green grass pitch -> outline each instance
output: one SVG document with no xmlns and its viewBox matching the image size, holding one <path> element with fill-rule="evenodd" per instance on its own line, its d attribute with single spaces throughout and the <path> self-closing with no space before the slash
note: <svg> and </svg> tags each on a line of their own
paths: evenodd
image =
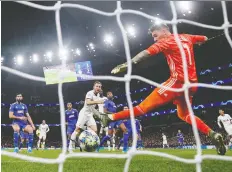
<svg viewBox="0 0 232 172">
<path fill-rule="evenodd" d="M 186 164 L 168 159 L 154 156 L 142 155 L 134 156 L 131 162 L 129 170 L 131 172 L 193 172 L 197 169 L 194 164 Z M 115 159 L 81 158 L 77 158 L 67 159 L 64 165 L 64 170 L 62 171 L 69 172 L 122 172 L 123 170 L 126 159 Z M 19 159 L 11 158 L 6 156 L 2 156 L 2 163 L 1 161 L 2 168 L 2 172 L 58 172 L 58 164 L 47 164 L 35 163 L 24 161 Z M 228 161 L 210 160 L 204 160 L 202 164 L 202 172 L 232 172 L 232 162 Z M 178 156 L 184 158 L 193 158 L 197 150 L 164 149 L 145 149 L 147 150 L 163 152 Z M 61 150 L 34 150 L 33 153 L 28 155 L 32 156 L 47 158 L 57 158 Z M 216 150 L 203 150 L 203 154 L 216 154 Z M 110 153 L 121 153 L 121 151 L 109 152 L 106 150 L 99 152 Z M 228 156 L 232 156 L 232 150 L 229 150 L 226 155 Z M 26 149 L 19 153 L 27 154 Z"/>
</svg>

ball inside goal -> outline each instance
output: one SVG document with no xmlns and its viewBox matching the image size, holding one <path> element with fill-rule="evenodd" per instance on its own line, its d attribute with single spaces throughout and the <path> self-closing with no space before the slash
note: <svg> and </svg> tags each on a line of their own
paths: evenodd
<svg viewBox="0 0 232 172">
<path fill-rule="evenodd" d="M 80 146 L 83 150 L 87 152 L 91 152 L 95 151 L 100 144 L 100 140 L 98 136 L 94 131 L 90 130 L 86 130 L 82 132 L 79 137 L 80 145 Z"/>
</svg>

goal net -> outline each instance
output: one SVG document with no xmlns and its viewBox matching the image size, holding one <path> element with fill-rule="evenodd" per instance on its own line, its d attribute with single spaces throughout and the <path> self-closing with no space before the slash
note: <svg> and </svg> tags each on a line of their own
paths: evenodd
<svg viewBox="0 0 232 172">
<path fill-rule="evenodd" d="M 75 157 L 79 158 L 83 157 L 106 158 L 126 158 L 126 162 L 124 168 L 125 172 L 129 171 L 129 166 L 133 156 L 142 154 L 147 155 L 152 155 L 171 159 L 177 161 L 190 164 L 196 164 L 196 171 L 199 172 L 202 170 L 201 165 L 202 161 L 206 159 L 222 160 L 227 161 L 232 161 L 232 157 L 226 156 L 212 155 L 202 154 L 201 143 L 195 120 L 193 115 L 193 111 L 188 96 L 188 88 L 197 86 L 215 89 L 228 90 L 232 90 L 232 86 L 220 86 L 201 83 L 190 83 L 188 79 L 187 66 L 185 55 L 184 51 L 178 36 L 177 24 L 180 22 L 205 28 L 217 30 L 224 30 L 225 36 L 232 49 L 232 41 L 229 35 L 229 27 L 232 27 L 232 24 L 229 24 L 226 6 L 226 2 L 222 1 L 221 3 L 223 14 L 224 22 L 222 26 L 214 26 L 183 19 L 178 19 L 176 9 L 174 2 L 170 2 L 171 9 L 173 16 L 171 21 L 161 20 L 164 23 L 171 24 L 175 38 L 181 53 L 183 63 L 185 84 L 181 89 L 175 89 L 163 86 L 160 84 L 136 75 L 132 75 L 132 67 L 131 58 L 128 40 L 124 27 L 121 21 L 121 14 L 130 14 L 139 15 L 151 20 L 155 20 L 155 17 L 152 16 L 139 11 L 127 9 L 122 9 L 120 0 L 116 2 L 116 10 L 113 12 L 106 12 L 102 11 L 82 5 L 67 3 L 62 4 L 60 0 L 53 6 L 46 6 L 24 1 L 19 1 L 16 3 L 20 3 L 30 7 L 48 11 L 55 11 L 55 17 L 59 49 L 63 49 L 63 43 L 60 19 L 60 12 L 61 8 L 75 8 L 106 16 L 115 16 L 122 35 L 128 66 L 127 74 L 123 77 L 107 76 L 76 75 L 79 77 L 85 77 L 91 80 L 108 80 L 125 82 L 125 88 L 127 101 L 130 109 L 130 115 L 132 123 L 133 135 L 133 140 L 131 149 L 127 154 L 83 153 L 66 154 L 67 148 L 67 141 L 65 127 L 65 116 L 64 114 L 65 110 L 62 89 L 62 74 L 60 74 L 60 81 L 58 85 L 58 91 L 60 110 L 61 129 L 62 137 L 62 151 L 57 159 L 51 159 L 41 158 L 14 153 L 6 151 L 1 151 L 1 154 L 20 159 L 35 162 L 50 164 L 59 164 L 58 172 L 63 172 L 63 165 L 66 159 L 71 157 Z M 130 94 L 130 83 L 131 79 L 136 79 L 147 83 L 157 87 L 162 87 L 171 91 L 179 92 L 184 91 L 186 102 L 191 115 L 193 133 L 196 140 L 197 149 L 196 154 L 194 159 L 187 159 L 165 153 L 154 151 L 136 151 L 136 133 L 132 102 Z M 2 70 L 27 79 L 43 82 L 46 80 L 42 77 L 35 76 L 25 73 L 3 66 L 2 65 Z M 62 60 L 62 65 L 65 66 L 65 59 Z"/>
</svg>

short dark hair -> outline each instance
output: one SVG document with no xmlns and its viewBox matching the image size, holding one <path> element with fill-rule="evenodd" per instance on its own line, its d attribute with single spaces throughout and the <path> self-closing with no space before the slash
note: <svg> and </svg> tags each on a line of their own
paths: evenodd
<svg viewBox="0 0 232 172">
<path fill-rule="evenodd" d="M 224 109 L 220 108 L 218 109 L 224 111 Z"/>
<path fill-rule="evenodd" d="M 162 23 L 163 24 L 152 25 L 149 29 L 149 31 L 150 35 L 153 31 L 157 30 L 161 30 L 163 28 L 167 28 L 165 29 L 169 30 L 169 28 L 166 24 Z"/>
<path fill-rule="evenodd" d="M 95 81 L 94 83 L 94 87 L 96 84 L 101 84 L 101 85 L 103 84 L 99 81 Z"/>
<path fill-rule="evenodd" d="M 16 97 L 19 95 L 22 95 L 23 98 L 23 94 L 22 93 L 18 93 L 17 92 Z"/>
<path fill-rule="evenodd" d="M 107 95 L 109 93 L 114 93 L 111 91 L 107 91 Z"/>
</svg>

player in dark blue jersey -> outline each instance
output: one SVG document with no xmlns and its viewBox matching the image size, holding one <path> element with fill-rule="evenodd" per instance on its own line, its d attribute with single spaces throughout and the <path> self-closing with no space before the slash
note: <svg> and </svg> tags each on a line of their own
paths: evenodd
<svg viewBox="0 0 232 172">
<path fill-rule="evenodd" d="M 16 95 L 16 102 L 12 104 L 11 105 L 9 111 L 9 118 L 12 119 L 13 119 L 12 126 L 12 127 L 14 131 L 13 139 L 14 141 L 14 152 L 16 152 L 16 154 L 19 150 L 19 145 L 18 143 L 19 139 L 19 135 L 20 131 L 22 131 L 28 133 L 29 133 L 28 140 L 29 138 L 28 148 L 28 152 L 32 152 L 33 140 L 33 130 L 35 130 L 35 127 L 31 118 L 28 112 L 28 109 L 26 105 L 22 103 L 23 97 L 21 93 Z"/>
<path fill-rule="evenodd" d="M 28 133 L 21 131 L 20 132 L 20 139 L 21 137 L 20 141 L 21 141 L 19 146 L 19 150 L 23 147 L 23 143 L 26 142 L 26 147 L 28 147 L 29 137 Z"/>
<path fill-rule="evenodd" d="M 182 130 L 178 130 L 177 136 L 179 147 L 179 148 L 183 148 L 184 141 L 184 137 L 182 132 L 180 131 Z"/>
<path fill-rule="evenodd" d="M 105 142 L 109 140 L 113 137 L 114 129 L 116 129 L 120 128 L 124 134 L 127 133 L 127 130 L 123 122 L 121 120 L 119 121 L 114 121 L 110 123 L 109 122 L 108 131 L 108 135 L 107 135 L 102 139 L 98 148 L 97 151 L 99 151 L 100 147 L 102 147 Z M 104 113 L 115 113 L 116 111 L 116 106 L 114 102 L 113 101 L 113 93 L 110 91 L 108 91 L 107 94 L 107 99 L 109 99 L 104 102 Z M 113 144 L 115 144 L 114 142 Z"/>
<path fill-rule="evenodd" d="M 68 138 L 67 143 L 67 147 L 69 144 L 69 140 L 70 142 L 71 135 L 74 131 L 75 130 L 78 117 L 78 112 L 77 110 L 72 108 L 72 103 L 68 102 L 67 105 L 67 110 L 65 112 L 65 116 L 67 128 L 67 134 Z"/>
<path fill-rule="evenodd" d="M 132 137 L 132 129 L 131 120 L 129 119 L 127 120 L 123 120 L 123 124 L 124 123 L 126 127 L 128 132 L 125 134 L 124 135 L 122 139 L 121 139 L 119 143 L 118 148 L 118 150 L 123 142 L 123 151 L 125 154 L 128 150 L 128 145 L 129 137 Z M 141 125 L 139 121 L 140 120 L 135 119 L 136 130 L 137 136 L 137 148 L 142 148 L 142 142 L 140 133 L 142 130 Z M 124 110 L 128 110 L 129 109 L 126 105 L 124 108 Z"/>
<path fill-rule="evenodd" d="M 137 139 L 137 144 L 136 148 L 138 149 L 142 149 L 143 147 L 141 135 L 142 130 L 142 126 L 139 120 L 137 119 L 135 119 L 136 125 Z"/>
</svg>

